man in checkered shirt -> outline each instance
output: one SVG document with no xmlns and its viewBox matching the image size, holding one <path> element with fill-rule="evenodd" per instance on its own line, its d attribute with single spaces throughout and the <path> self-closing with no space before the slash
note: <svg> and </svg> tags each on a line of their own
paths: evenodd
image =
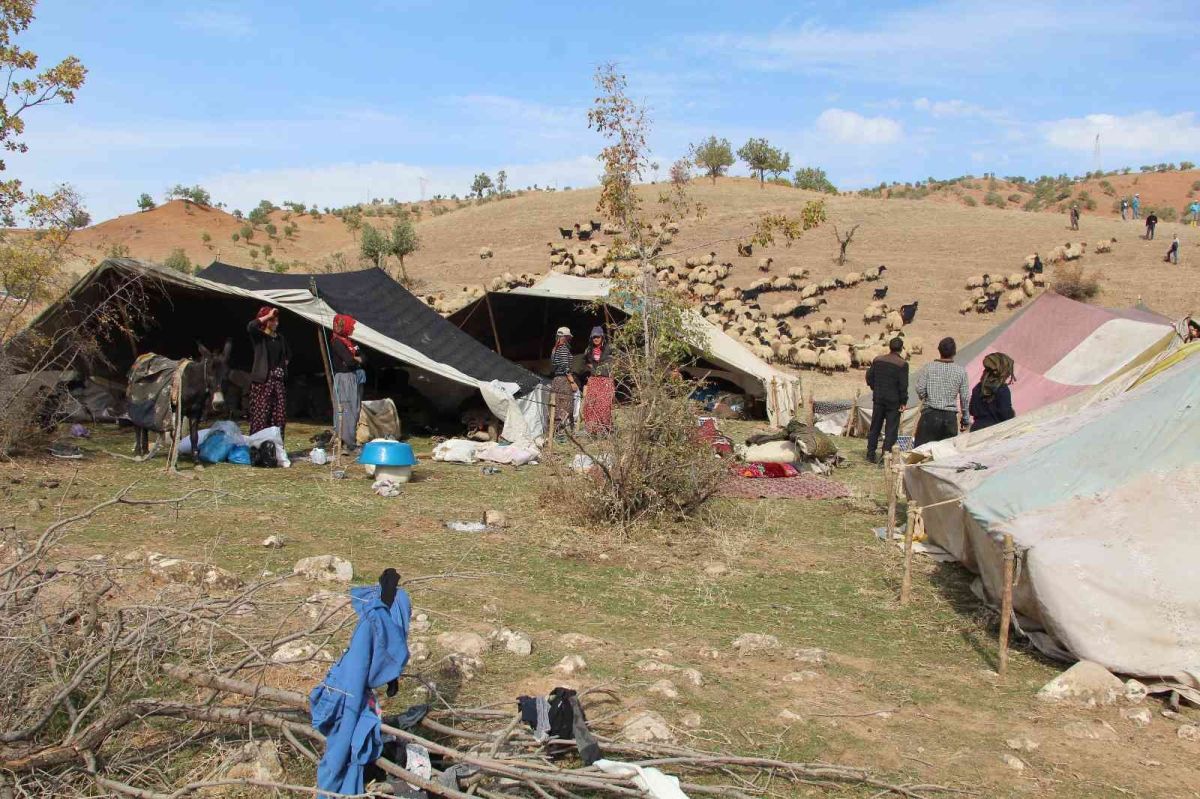
<svg viewBox="0 0 1200 799">
<path fill-rule="evenodd" d="M 917 396 L 922 402 L 922 411 L 917 427 L 914 446 L 920 446 L 925 443 L 951 438 L 969 427 L 970 421 L 969 413 L 970 389 L 966 370 L 952 361 L 957 351 L 954 338 L 946 337 L 938 343 L 939 359 L 927 365 L 918 373 L 916 385 Z"/>
</svg>

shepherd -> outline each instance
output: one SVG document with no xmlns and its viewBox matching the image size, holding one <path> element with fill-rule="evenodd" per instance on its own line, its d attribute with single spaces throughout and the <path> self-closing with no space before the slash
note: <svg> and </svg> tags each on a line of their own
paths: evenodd
<svg viewBox="0 0 1200 799">
<path fill-rule="evenodd" d="M 983 373 L 980 380 L 973 389 L 969 404 L 969 412 L 972 420 L 971 431 L 981 430 L 1011 419 L 1015 417 L 1009 385 L 1015 381 L 1013 358 L 1003 353 L 995 352 L 986 356 L 983 361 Z"/>
<path fill-rule="evenodd" d="M 609 433 L 612 428 L 612 416 L 615 393 L 615 387 L 611 370 L 611 353 L 603 328 L 596 325 L 591 331 L 589 346 L 584 350 L 584 369 L 587 380 L 584 390 L 582 415 L 585 431 L 593 436 Z"/>
<path fill-rule="evenodd" d="M 360 405 L 360 374 L 365 375 L 362 370 L 364 359 L 359 347 L 351 338 L 356 326 L 356 320 L 347 314 L 336 314 L 332 324 L 333 339 L 330 350 L 333 366 L 336 404 L 334 425 L 343 445 L 343 452 L 352 452 L 356 446 L 356 435 Z"/>
</svg>

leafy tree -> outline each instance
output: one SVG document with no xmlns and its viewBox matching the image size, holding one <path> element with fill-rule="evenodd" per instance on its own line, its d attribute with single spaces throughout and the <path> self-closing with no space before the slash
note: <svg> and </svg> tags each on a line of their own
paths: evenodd
<svg viewBox="0 0 1200 799">
<path fill-rule="evenodd" d="M 211 242 L 212 236 L 206 231 L 201 233 L 200 237 L 203 243 L 207 245 Z"/>
<path fill-rule="evenodd" d="M 240 241 L 241 236 L 238 232 L 234 232 L 231 236 L 232 241 L 236 243 L 236 242 Z"/>
<path fill-rule="evenodd" d="M 471 186 L 471 193 L 480 198 L 484 197 L 484 193 L 493 188 L 494 185 L 492 179 L 485 173 L 478 173 L 475 177 Z"/>
<path fill-rule="evenodd" d="M 285 237 L 290 238 L 294 236 L 298 229 L 297 225 L 293 223 L 289 223 L 284 226 L 283 231 Z"/>
<path fill-rule="evenodd" d="M 269 237 L 275 237 L 277 233 L 277 226 L 269 222 L 263 227 Z"/>
<path fill-rule="evenodd" d="M 406 256 L 411 254 L 419 249 L 421 245 L 420 239 L 411 220 L 406 216 L 393 226 L 389 247 L 389 253 L 396 256 L 399 260 L 403 284 L 408 285 L 410 281 L 406 271 L 404 260 Z"/>
<path fill-rule="evenodd" d="M 1181 161 L 1179 164 L 1179 169 L 1183 171 L 1191 170 L 1195 168 L 1195 163 L 1188 161 Z"/>
<path fill-rule="evenodd" d="M 138 199 L 137 204 L 139 210 L 144 211 L 150 210 L 156 207 L 156 204 L 149 193 L 142 193 Z"/>
<path fill-rule="evenodd" d="M 391 243 L 385 234 L 370 224 L 363 224 L 361 228 L 360 247 L 361 256 L 378 268 L 382 268 L 390 249 Z"/>
<path fill-rule="evenodd" d="M 173 270 L 186 274 L 191 274 L 193 270 L 192 263 L 182 248 L 174 248 L 164 261 L 163 265 Z"/>
<path fill-rule="evenodd" d="M 91 223 L 91 216 L 83 207 L 76 207 L 69 212 L 66 218 L 66 226 L 74 230 L 88 227 Z"/>
<path fill-rule="evenodd" d="M 505 170 L 500 170 L 497 175 L 496 180 L 496 192 L 501 195 L 506 195 L 508 190 L 507 185 L 507 174 Z"/>
<path fill-rule="evenodd" d="M 272 255 L 273 250 L 270 244 L 263 244 L 263 252 L 264 256 L 269 257 Z"/>
<path fill-rule="evenodd" d="M 790 157 L 771 145 L 765 138 L 751 138 L 737 151 L 738 157 L 747 163 L 752 172 L 757 172 L 760 182 L 760 187 L 765 184 L 765 172 L 774 171 L 776 167 L 783 163 L 785 158 L 790 162 Z M 786 166 L 779 171 L 786 171 Z"/>
<path fill-rule="evenodd" d="M 803 189 L 824 193 L 837 194 L 837 189 L 828 179 L 824 170 L 818 167 L 805 167 L 794 171 L 794 184 L 796 188 Z"/>
<path fill-rule="evenodd" d="M 262 200 L 249 214 L 247 218 L 254 225 L 258 225 L 263 224 L 269 221 L 269 215 L 274 209 L 273 204 L 268 200 Z"/>
<path fill-rule="evenodd" d="M 777 150 L 777 154 L 768 167 L 767 171 L 772 173 L 774 179 L 778 179 L 780 175 L 790 170 L 791 167 L 790 154 Z M 790 184 L 790 182 L 784 182 Z"/>
<path fill-rule="evenodd" d="M 232 216 L 236 219 L 240 221 L 245 218 L 243 212 L 239 209 L 233 209 Z"/>
<path fill-rule="evenodd" d="M 247 241 L 252 240 L 254 234 L 254 230 L 252 226 L 247 224 L 242 226 L 240 230 L 241 236 Z"/>
<path fill-rule="evenodd" d="M 698 145 L 691 145 L 691 159 L 715 184 L 718 177 L 724 175 L 728 168 L 736 162 L 729 140 L 724 138 L 719 139 L 714 135 L 703 141 Z"/>
<path fill-rule="evenodd" d="M 180 199 L 205 207 L 210 207 L 212 203 L 211 195 L 208 191 L 199 185 L 190 186 L 185 186 L 181 184 L 176 184 L 167 194 L 167 200 Z"/>
</svg>

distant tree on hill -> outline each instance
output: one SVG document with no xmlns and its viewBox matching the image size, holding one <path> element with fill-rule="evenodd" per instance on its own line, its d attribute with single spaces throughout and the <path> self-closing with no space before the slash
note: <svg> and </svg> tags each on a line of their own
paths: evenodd
<svg viewBox="0 0 1200 799">
<path fill-rule="evenodd" d="M 803 189 L 825 193 L 836 194 L 838 190 L 828 179 L 824 170 L 818 167 L 805 167 L 794 171 L 794 184 L 796 188 Z"/>
<path fill-rule="evenodd" d="M 778 150 L 776 156 L 766 170 L 771 173 L 774 179 L 778 180 L 779 176 L 791 169 L 790 154 Z"/>
<path fill-rule="evenodd" d="M 360 249 L 361 256 L 378 268 L 382 267 L 390 251 L 391 243 L 385 234 L 370 224 L 363 224 L 361 228 Z"/>
<path fill-rule="evenodd" d="M 274 205 L 268 200 L 262 200 L 248 215 L 247 217 L 252 224 L 257 225 L 263 224 L 269 221 L 269 215 L 274 209 Z"/>
<path fill-rule="evenodd" d="M 1181 161 L 1179 164 L 1179 169 L 1183 171 L 1191 170 L 1195 168 L 1195 163 L 1188 161 Z"/>
<path fill-rule="evenodd" d="M 484 197 L 484 193 L 493 188 L 493 180 L 485 173 L 479 173 L 474 178 L 471 188 L 471 193 L 480 198 Z"/>
<path fill-rule="evenodd" d="M 212 237 L 208 232 L 202 232 L 200 236 L 202 242 L 206 245 L 210 244 Z"/>
<path fill-rule="evenodd" d="M 176 184 L 167 194 L 167 200 L 178 199 L 185 200 L 204 207 L 208 207 L 212 205 L 212 201 L 210 193 L 205 189 L 198 185 L 188 187 L 181 184 Z"/>
<path fill-rule="evenodd" d="M 191 274 L 193 270 L 193 266 L 190 260 L 182 248 L 175 248 L 171 252 L 163 261 L 163 265 L 173 270 L 186 274 Z"/>
<path fill-rule="evenodd" d="M 790 157 L 771 145 L 765 138 L 750 138 L 737 152 L 738 157 L 748 164 L 752 172 L 756 172 L 760 180 L 760 187 L 765 184 L 765 172 L 772 171 L 783 162 L 786 157 L 790 163 Z M 785 167 L 779 171 L 787 171 Z"/>
<path fill-rule="evenodd" d="M 156 207 L 156 203 L 148 193 L 142 193 L 138 199 L 137 203 L 139 210 L 144 211 L 150 210 Z"/>
<path fill-rule="evenodd" d="M 401 273 L 401 281 L 406 286 L 410 284 L 410 280 L 407 274 L 404 260 L 406 256 L 411 254 L 419 249 L 421 245 L 420 239 L 411 220 L 406 216 L 393 226 L 390 242 L 389 253 L 399 258 Z"/>
<path fill-rule="evenodd" d="M 501 195 L 506 195 L 508 191 L 507 182 L 507 174 L 505 170 L 500 170 L 497 175 L 496 180 L 496 192 Z"/>
<path fill-rule="evenodd" d="M 88 227 L 91 223 L 91 217 L 89 213 L 81 207 L 75 207 L 69 213 L 66 220 L 66 227 L 73 230 L 84 228 Z"/>
<path fill-rule="evenodd" d="M 253 227 L 250 225 L 243 225 L 240 230 L 241 235 L 246 241 L 250 241 L 253 237 L 254 231 Z"/>
<path fill-rule="evenodd" d="M 719 139 L 714 135 L 703 141 L 698 145 L 691 145 L 691 159 L 715 184 L 717 178 L 724 175 L 728 168 L 734 164 L 735 160 L 731 145 L 728 139 L 723 138 Z"/>
<path fill-rule="evenodd" d="M 275 237 L 277 233 L 277 227 L 273 223 L 269 222 L 263 227 L 269 237 Z"/>
</svg>

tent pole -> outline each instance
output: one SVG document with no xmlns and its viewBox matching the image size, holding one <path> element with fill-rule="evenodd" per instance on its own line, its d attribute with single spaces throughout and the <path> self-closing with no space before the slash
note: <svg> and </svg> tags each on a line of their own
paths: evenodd
<svg viewBox="0 0 1200 799">
<path fill-rule="evenodd" d="M 887 541 L 890 543 L 895 538 L 898 499 L 897 492 L 898 472 L 894 463 L 894 454 L 892 450 L 884 452 L 884 471 L 888 503 Z"/>
<path fill-rule="evenodd" d="M 1005 534 L 1003 540 L 1003 556 L 1004 560 L 1002 598 L 1000 623 L 998 672 L 1003 678 L 1007 669 L 1010 620 L 1012 612 L 1013 594 L 1013 581 L 1015 554 L 1014 542 L 1011 534 Z"/>
<path fill-rule="evenodd" d="M 485 293 L 485 302 L 488 310 L 491 327 L 495 340 L 496 352 L 503 356 L 502 348 L 495 317 L 491 302 L 489 293 Z"/>
<path fill-rule="evenodd" d="M 331 359 L 328 342 L 325 335 L 325 328 L 319 324 L 316 331 L 322 357 L 322 364 L 333 411 L 334 431 L 334 453 L 333 464 L 340 466 L 341 453 L 340 420 L 341 411 L 337 401 L 331 369 Z M 314 298 L 319 298 L 317 286 L 315 277 L 310 277 L 310 292 Z"/>
<path fill-rule="evenodd" d="M 910 600 L 911 585 L 912 551 L 915 528 L 920 518 L 920 509 L 910 506 L 908 511 L 904 542 L 904 564 L 901 589 L 900 604 L 905 607 Z"/>
</svg>

